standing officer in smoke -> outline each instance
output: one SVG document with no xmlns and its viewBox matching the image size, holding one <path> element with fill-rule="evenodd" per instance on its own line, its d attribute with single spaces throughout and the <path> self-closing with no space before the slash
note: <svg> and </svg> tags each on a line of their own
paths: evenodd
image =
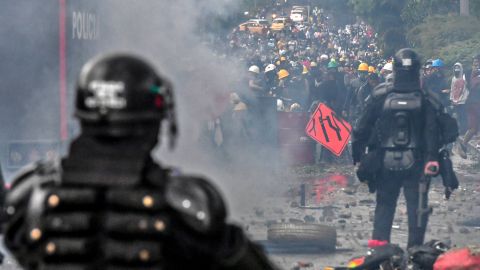
<svg viewBox="0 0 480 270">
<path fill-rule="evenodd" d="M 438 154 L 439 148 L 439 130 L 436 117 L 437 113 L 435 108 L 422 90 L 420 84 L 420 61 L 418 56 L 412 49 L 402 49 L 395 55 L 394 66 L 394 84 L 382 84 L 373 91 L 372 97 L 367 105 L 354 130 L 353 151 L 354 163 L 360 163 L 357 174 L 360 180 L 367 182 L 371 191 L 377 191 L 373 236 L 369 243 L 370 247 L 389 242 L 396 204 L 402 186 L 407 204 L 409 234 L 408 239 L 408 247 L 423 244 L 428 218 L 428 212 L 419 214 L 428 204 L 427 194 L 429 188 L 420 195 L 419 188 L 421 180 L 426 176 L 432 176 L 437 174 L 439 170 Z M 419 208 L 419 197 L 423 197 L 422 208 Z"/>
<path fill-rule="evenodd" d="M 97 270 L 124 269 L 274 269 L 259 248 L 247 239 L 240 228 L 226 223 L 226 211 L 224 203 L 217 189 L 203 178 L 191 176 L 175 176 L 168 170 L 159 166 L 151 157 L 151 152 L 157 143 L 162 120 L 168 120 L 171 139 L 176 138 L 176 128 L 173 97 L 169 83 L 158 75 L 150 65 L 137 57 L 126 55 L 112 55 L 92 60 L 81 71 L 77 89 L 76 116 L 81 120 L 82 134 L 71 144 L 69 156 L 59 163 L 41 162 L 27 168 L 15 179 L 6 200 L 9 218 L 5 228 L 5 245 L 25 269 L 93 269 Z"/>
</svg>

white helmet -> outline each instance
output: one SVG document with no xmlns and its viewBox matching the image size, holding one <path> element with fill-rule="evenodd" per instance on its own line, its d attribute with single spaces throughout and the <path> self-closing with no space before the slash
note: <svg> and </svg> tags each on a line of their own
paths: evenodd
<svg viewBox="0 0 480 270">
<path fill-rule="evenodd" d="M 281 99 L 277 99 L 277 111 L 284 111 L 285 109 L 283 101 Z"/>
<path fill-rule="evenodd" d="M 391 62 L 387 62 L 389 63 L 386 63 L 382 69 L 393 72 L 393 64 Z"/>
<path fill-rule="evenodd" d="M 258 66 L 254 65 L 250 67 L 248 71 L 253 73 L 260 74 L 260 70 Z"/>
<path fill-rule="evenodd" d="M 329 59 L 328 55 L 324 54 L 322 55 L 321 55 L 320 59 L 323 60 L 328 60 Z"/>
<path fill-rule="evenodd" d="M 273 71 L 277 68 L 276 67 L 274 64 L 270 64 L 268 65 L 267 65 L 265 69 L 265 73 L 272 71 Z"/>
</svg>

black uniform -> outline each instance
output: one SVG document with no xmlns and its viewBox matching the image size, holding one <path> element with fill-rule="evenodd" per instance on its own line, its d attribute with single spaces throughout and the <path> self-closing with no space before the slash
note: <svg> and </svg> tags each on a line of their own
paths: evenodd
<svg viewBox="0 0 480 270">
<path fill-rule="evenodd" d="M 155 163 L 149 155 L 157 143 L 161 119 L 169 119 L 171 135 L 175 135 L 175 126 L 172 95 L 168 83 L 162 79 L 143 61 L 131 56 L 114 55 L 98 59 L 86 65 L 80 77 L 77 93 L 77 115 L 81 120 L 83 132 L 71 145 L 69 156 L 59 162 L 42 162 L 25 169 L 15 180 L 6 200 L 9 217 L 5 228 L 5 245 L 25 269 L 90 269 L 94 270 L 129 269 L 274 269 L 261 250 L 247 239 L 241 229 L 226 223 L 226 211 L 223 200 L 215 187 L 201 177 L 176 175 Z"/>
<path fill-rule="evenodd" d="M 347 93 L 343 106 L 343 110 L 348 116 L 349 120 L 353 123 L 358 120 L 358 111 L 356 111 L 357 107 L 357 101 L 358 91 L 364 86 L 368 84 L 368 80 L 358 77 L 351 81 L 350 85 L 347 89 Z"/>
<path fill-rule="evenodd" d="M 377 199 L 373 235 L 373 240 L 389 241 L 397 200 L 402 186 L 403 188 L 407 204 L 409 236 L 408 241 L 408 246 L 419 245 L 423 243 L 427 221 L 427 215 L 423 220 L 421 226 L 417 226 L 417 211 L 419 200 L 419 184 L 426 162 L 438 160 L 438 128 L 436 120 L 436 110 L 420 88 L 419 78 L 410 80 L 391 84 L 381 84 L 374 91 L 372 97 L 368 103 L 354 130 L 353 155 L 354 162 L 361 162 L 358 174 L 360 179 L 369 182 L 370 189 L 377 192 Z M 404 79 L 400 69 L 395 79 Z M 412 64 L 411 59 L 405 61 L 406 64 Z M 422 204 L 427 206 L 427 196 Z M 397 60 L 401 65 L 402 59 Z"/>
</svg>

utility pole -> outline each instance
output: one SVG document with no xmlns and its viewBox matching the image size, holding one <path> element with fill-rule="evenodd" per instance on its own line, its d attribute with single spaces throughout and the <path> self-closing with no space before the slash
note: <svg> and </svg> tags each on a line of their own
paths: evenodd
<svg viewBox="0 0 480 270">
<path fill-rule="evenodd" d="M 469 12 L 469 0 L 460 0 L 460 15 L 464 16 L 468 16 L 470 15 Z"/>
</svg>

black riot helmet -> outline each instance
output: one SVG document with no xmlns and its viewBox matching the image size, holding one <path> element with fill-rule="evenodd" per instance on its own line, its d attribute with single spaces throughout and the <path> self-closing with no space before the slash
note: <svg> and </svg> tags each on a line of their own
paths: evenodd
<svg viewBox="0 0 480 270">
<path fill-rule="evenodd" d="M 150 64 L 138 57 L 124 54 L 114 54 L 96 58 L 88 62 L 82 69 L 78 80 L 76 98 L 76 110 L 75 114 L 80 120 L 84 133 L 89 132 L 96 136 L 119 138 L 137 136 L 157 136 L 162 120 L 167 119 L 170 123 L 170 129 L 171 143 L 173 143 L 177 132 L 171 83 L 159 76 Z"/>
<path fill-rule="evenodd" d="M 395 54 L 394 61 L 393 71 L 394 75 L 394 90 L 399 91 L 406 91 L 406 92 L 418 90 L 421 88 L 420 79 L 420 73 L 421 65 L 419 57 L 416 52 L 409 48 L 405 48 L 400 50 Z"/>
</svg>

